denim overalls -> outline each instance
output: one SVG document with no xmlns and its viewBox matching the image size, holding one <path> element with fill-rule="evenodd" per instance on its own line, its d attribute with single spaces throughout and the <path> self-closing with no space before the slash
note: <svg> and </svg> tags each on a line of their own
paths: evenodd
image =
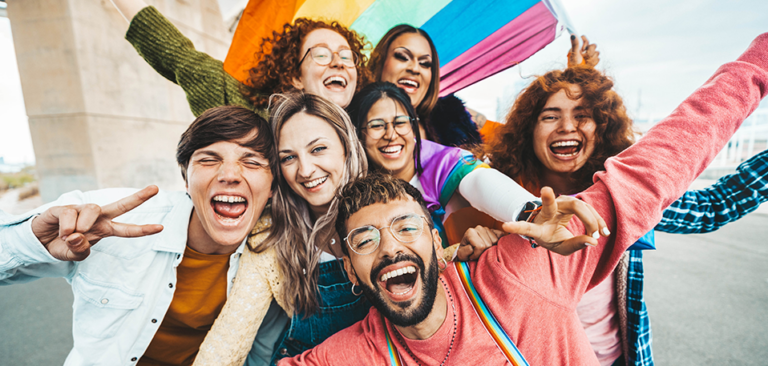
<svg viewBox="0 0 768 366">
<path fill-rule="evenodd" d="M 312 315 L 305 319 L 303 314 L 295 314 L 291 320 L 290 325 L 278 339 L 272 359 L 271 365 L 276 365 L 277 361 L 285 357 L 293 357 L 321 343 L 326 339 L 337 332 L 363 319 L 369 312 L 371 305 L 363 295 L 359 296 L 353 295 L 351 291 L 352 284 L 348 279 L 340 259 L 319 263 L 318 293 L 319 309 Z"/>
</svg>

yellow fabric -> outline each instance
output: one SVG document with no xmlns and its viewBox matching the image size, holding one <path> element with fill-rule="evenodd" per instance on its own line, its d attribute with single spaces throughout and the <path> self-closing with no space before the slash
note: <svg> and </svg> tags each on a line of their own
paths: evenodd
<svg viewBox="0 0 768 366">
<path fill-rule="evenodd" d="M 341 0 L 330 2 L 326 0 L 306 0 L 295 15 L 293 19 L 304 17 L 312 19 L 322 19 L 335 20 L 346 27 L 350 27 L 353 23 L 375 0 Z"/>
<path fill-rule="evenodd" d="M 199 253 L 187 246 L 182 260 L 177 269 L 177 281 L 173 299 L 161 325 L 145 353 L 138 364 L 142 366 L 169 365 L 192 365 L 199 348 L 205 337 L 225 303 L 227 295 L 227 272 L 229 268 L 230 254 L 215 255 Z"/>
</svg>

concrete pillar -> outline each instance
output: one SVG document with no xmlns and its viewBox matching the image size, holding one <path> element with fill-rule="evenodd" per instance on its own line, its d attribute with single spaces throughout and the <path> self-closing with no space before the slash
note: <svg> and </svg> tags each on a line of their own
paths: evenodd
<svg viewBox="0 0 768 366">
<path fill-rule="evenodd" d="M 10 19 L 43 200 L 47 203 L 65 192 L 77 189 L 88 190 L 112 187 L 142 187 L 153 183 L 164 189 L 183 189 L 184 185 L 175 160 L 175 148 L 180 135 L 194 118 L 181 88 L 158 75 L 137 53 L 124 37 L 128 24 L 108 0 L 10 0 L 7 11 Z M 225 57 L 231 37 L 224 26 L 216 0 L 149 0 L 154 5 L 203 51 L 222 61 Z"/>
</svg>

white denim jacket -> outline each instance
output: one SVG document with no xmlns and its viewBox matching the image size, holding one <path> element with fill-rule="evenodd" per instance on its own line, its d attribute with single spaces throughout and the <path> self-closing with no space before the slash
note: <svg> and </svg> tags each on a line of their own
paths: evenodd
<svg viewBox="0 0 768 366">
<path fill-rule="evenodd" d="M 135 365 L 147 348 L 159 327 L 170 304 L 176 287 L 176 268 L 181 261 L 186 246 L 188 226 L 193 207 L 191 199 L 183 192 L 162 192 L 137 208 L 119 217 L 115 221 L 138 224 L 163 224 L 163 232 L 147 237 L 130 239 L 113 237 L 103 239 L 91 248 L 91 255 L 82 262 L 62 262 L 52 257 L 32 233 L 30 218 L 52 206 L 87 203 L 105 205 L 136 192 L 136 189 L 106 189 L 88 192 L 75 191 L 63 195 L 56 201 L 41 207 L 25 215 L 13 216 L 0 212 L 0 285 L 21 283 L 44 277 L 64 277 L 72 286 L 74 295 L 73 316 L 74 347 L 66 359 L 65 365 Z M 230 257 L 230 267 L 228 271 L 228 294 L 233 282 L 245 241 Z"/>
</svg>

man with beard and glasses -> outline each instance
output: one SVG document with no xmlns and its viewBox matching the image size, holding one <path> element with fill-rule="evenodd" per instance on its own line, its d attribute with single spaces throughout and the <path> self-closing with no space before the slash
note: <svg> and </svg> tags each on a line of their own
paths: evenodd
<svg viewBox="0 0 768 366">
<path fill-rule="evenodd" d="M 517 235 L 502 236 L 497 245 L 485 251 L 476 263 L 444 263 L 437 259 L 443 254 L 439 237 L 431 225 L 421 194 L 406 182 L 382 176 L 370 176 L 349 184 L 342 190 L 336 227 L 345 244 L 345 267 L 354 285 L 359 286 L 375 306 L 364 320 L 336 334 L 317 347 L 291 359 L 283 359 L 279 365 L 503 365 L 592 365 L 598 362 L 574 310 L 584 292 L 596 286 L 610 275 L 625 250 L 658 223 L 664 209 L 679 197 L 714 158 L 744 120 L 768 93 L 768 32 L 757 38 L 738 60 L 723 66 L 672 114 L 652 128 L 638 143 L 605 162 L 605 170 L 595 174 L 593 185 L 575 197 L 594 208 L 614 234 L 601 238 L 596 246 L 564 256 L 532 247 L 529 242 Z M 586 221 L 570 220 L 556 201 L 552 190 L 545 187 L 542 191 L 542 209 L 533 222 L 556 222 L 554 226 L 574 233 L 593 232 L 598 226 Z M 530 224 L 523 222 L 504 223 L 506 231 L 530 236 Z M 438 266 L 444 271 L 434 276 Z"/>
</svg>

